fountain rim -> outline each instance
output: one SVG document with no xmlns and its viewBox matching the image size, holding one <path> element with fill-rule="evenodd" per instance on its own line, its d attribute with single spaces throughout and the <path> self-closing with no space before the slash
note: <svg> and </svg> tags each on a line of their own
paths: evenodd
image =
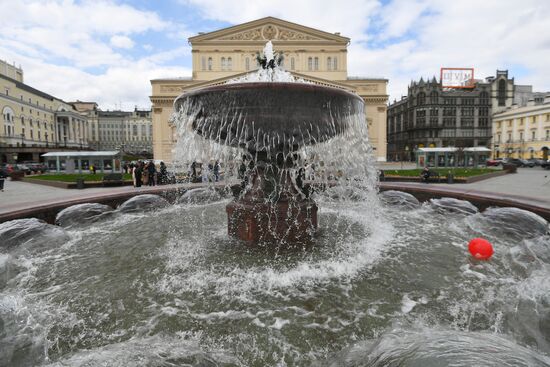
<svg viewBox="0 0 550 367">
<path fill-rule="evenodd" d="M 300 90 L 307 92 L 326 91 L 356 99 L 363 103 L 365 102 L 359 95 L 349 90 L 341 88 L 310 83 L 290 82 L 243 82 L 241 83 L 230 83 L 214 85 L 189 90 L 182 93 L 174 100 L 174 108 L 180 100 L 210 92 L 221 92 L 229 90 L 243 90 L 260 89 L 283 90 L 293 89 L 294 90 Z"/>
</svg>

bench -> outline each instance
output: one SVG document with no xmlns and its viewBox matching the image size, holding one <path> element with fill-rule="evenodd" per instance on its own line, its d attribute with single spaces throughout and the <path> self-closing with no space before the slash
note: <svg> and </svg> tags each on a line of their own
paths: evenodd
<svg viewBox="0 0 550 367">
<path fill-rule="evenodd" d="M 122 173 L 107 173 L 109 174 L 104 174 L 102 182 L 103 186 L 112 185 L 123 185 L 124 182 Z"/>
</svg>

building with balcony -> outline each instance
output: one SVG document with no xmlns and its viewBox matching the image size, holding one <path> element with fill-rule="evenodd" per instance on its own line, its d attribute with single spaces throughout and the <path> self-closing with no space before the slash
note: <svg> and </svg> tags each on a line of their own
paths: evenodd
<svg viewBox="0 0 550 367">
<path fill-rule="evenodd" d="M 23 71 L 5 63 L 0 63 L 0 111 L 2 115 L 0 119 L 0 163 L 10 162 L 39 161 L 41 154 L 54 150 L 88 150 L 87 137 L 88 125 L 86 117 L 74 109 L 72 105 L 23 83 Z"/>
<path fill-rule="evenodd" d="M 550 94 L 547 94 L 542 101 L 534 98 L 528 101 L 526 106 L 521 106 L 514 104 L 508 108 L 498 113 L 494 114 L 492 118 L 493 134 L 494 137 L 492 147 L 494 157 L 519 158 L 529 159 L 530 158 L 538 158 L 546 160 L 549 158 L 550 140 Z"/>
<path fill-rule="evenodd" d="M 407 96 L 402 97 L 400 101 L 394 101 L 388 108 L 387 134 L 388 138 L 388 160 L 414 160 L 414 153 L 418 148 L 453 147 L 459 148 L 474 147 L 491 147 L 493 138 L 492 115 L 510 108 L 514 105 L 525 103 L 526 99 L 534 99 L 541 100 L 540 93 L 532 92 L 532 86 L 516 85 L 513 78 L 508 78 L 508 71 L 497 70 L 496 77 L 489 77 L 484 80 L 477 80 L 471 88 L 451 89 L 442 87 L 440 82 L 434 78 L 425 81 L 421 78 L 419 82 L 413 82 L 409 85 Z"/>
</svg>

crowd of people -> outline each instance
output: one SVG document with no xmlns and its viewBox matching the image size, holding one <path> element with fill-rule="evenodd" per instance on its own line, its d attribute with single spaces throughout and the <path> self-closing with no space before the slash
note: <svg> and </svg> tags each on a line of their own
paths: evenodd
<svg viewBox="0 0 550 367">
<path fill-rule="evenodd" d="M 153 161 L 139 161 L 135 163 L 123 164 L 124 173 L 131 173 L 134 187 L 149 186 L 161 185 L 169 183 L 169 179 L 166 165 L 161 161 L 158 170 Z"/>
</svg>

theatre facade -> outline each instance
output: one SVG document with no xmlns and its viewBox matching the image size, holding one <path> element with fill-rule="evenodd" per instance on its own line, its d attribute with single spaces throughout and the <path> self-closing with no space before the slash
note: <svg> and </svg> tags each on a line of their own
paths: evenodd
<svg viewBox="0 0 550 367">
<path fill-rule="evenodd" d="M 368 127 L 369 137 L 377 160 L 384 161 L 386 157 L 386 106 L 388 97 L 386 93 L 388 79 L 380 78 L 368 78 L 348 76 L 347 67 L 347 48 L 351 40 L 337 33 L 330 33 L 271 17 L 267 17 L 254 21 L 207 33 L 201 33 L 188 39 L 192 49 L 192 76 L 151 80 L 152 88 L 151 98 L 153 114 L 153 151 L 155 159 L 171 162 L 174 145 L 177 139 L 176 128 L 170 120 L 175 98 L 183 92 L 212 85 L 222 84 L 232 79 L 257 70 L 256 55 L 262 50 L 266 42 L 271 40 L 276 51 L 283 52 L 284 56 L 283 67 L 294 76 L 316 84 L 335 87 L 355 92 L 365 101 L 365 123 Z"/>
</svg>

